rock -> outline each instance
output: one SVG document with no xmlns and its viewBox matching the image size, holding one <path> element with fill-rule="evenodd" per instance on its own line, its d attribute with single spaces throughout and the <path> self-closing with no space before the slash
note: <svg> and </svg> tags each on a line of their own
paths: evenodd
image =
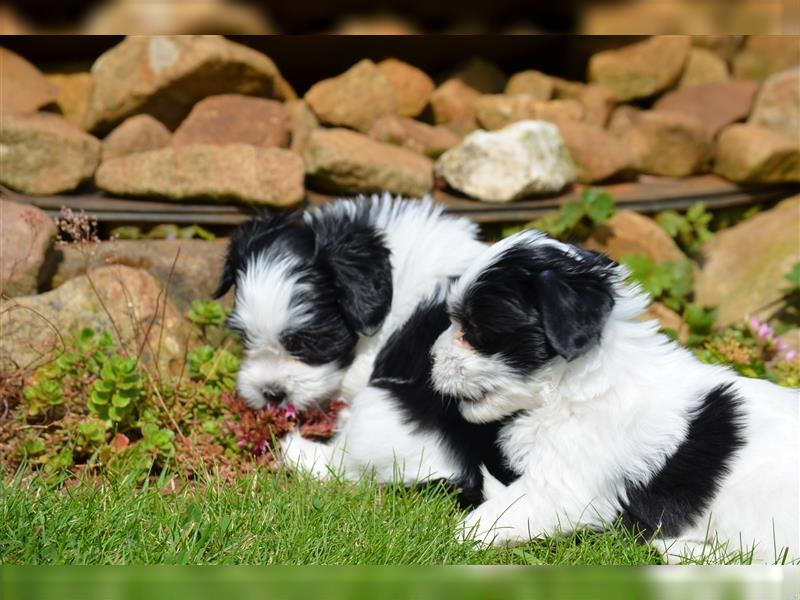
<svg viewBox="0 0 800 600">
<path fill-rule="evenodd" d="M 755 105 L 748 121 L 752 124 L 759 125 L 796 137 L 800 134 L 800 66 L 771 75 L 763 84 L 756 98 Z"/>
<path fill-rule="evenodd" d="M 731 62 L 735 54 L 741 47 L 746 36 L 740 35 L 692 35 L 692 44 L 693 48 L 708 50 L 712 52 L 727 64 Z"/>
<path fill-rule="evenodd" d="M 369 133 L 370 137 L 376 140 L 400 146 L 435 159 L 445 151 L 459 143 L 460 139 L 456 134 L 443 126 L 433 126 L 408 118 L 396 116 L 387 116 L 376 121 Z"/>
<path fill-rule="evenodd" d="M 315 187 L 325 192 L 368 193 L 384 191 L 411 197 L 418 197 L 430 191 L 433 187 L 432 162 L 427 158 L 409 150 L 374 140 L 364 135 L 349 130 L 336 128 L 327 130 L 318 130 L 313 133 L 306 149 L 305 156 L 309 181 Z"/>
<path fill-rule="evenodd" d="M 171 134 L 165 126 L 149 115 L 142 114 L 127 118 L 103 140 L 102 153 L 102 160 L 104 161 L 124 155 L 158 149 L 170 144 Z"/>
<path fill-rule="evenodd" d="M 720 134 L 717 145 L 717 155 L 714 169 L 716 173 L 732 181 L 739 182 L 765 182 L 800 181 L 800 145 L 797 139 L 759 125 L 745 124 L 734 124 L 723 130 Z"/>
<path fill-rule="evenodd" d="M 205 144 L 222 145 L 239 143 L 267 147 L 288 147 L 290 139 L 290 126 L 289 112 L 283 103 L 273 100 L 235 94 L 224 94 L 206 98 L 195 104 L 188 116 L 176 130 L 172 139 L 172 145 Z"/>
<path fill-rule="evenodd" d="M 628 147 L 601 127 L 588 123 L 566 119 L 557 119 L 552 121 L 557 125 L 571 157 L 576 167 L 577 180 L 583 183 L 594 183 L 617 177 L 628 178 L 634 172 L 636 164 L 635 157 Z"/>
<path fill-rule="evenodd" d="M 89 112 L 86 118 L 87 129 L 104 133 L 127 117 L 143 112 L 150 114 L 173 130 L 186 116 L 196 102 L 208 96 L 230 93 L 269 97 L 283 100 L 295 98 L 294 90 L 283 78 L 272 60 L 257 51 L 219 36 L 131 36 L 99 57 L 92 67 L 93 86 Z"/>
<path fill-rule="evenodd" d="M 58 90 L 38 69 L 22 57 L 7 49 L 0 47 L 0 103 L 0 110 L 7 112 L 23 113 L 34 112 L 40 108 L 56 101 Z"/>
<path fill-rule="evenodd" d="M 289 206 L 300 202 L 304 196 L 303 180 L 304 168 L 302 159 L 291 151 L 275 148 L 265 148 L 242 144 L 230 144 L 226 146 L 203 145 L 199 144 L 167 148 L 119 157 L 103 162 L 96 174 L 96 184 L 102 189 L 113 194 L 131 196 L 157 196 L 175 200 L 192 199 L 198 197 L 222 201 L 235 200 L 247 203 L 277 206 Z"/>
<path fill-rule="evenodd" d="M 703 48 L 696 48 L 694 47 L 690 49 L 685 67 L 678 83 L 678 89 L 685 88 L 700 84 L 724 82 L 728 81 L 730 78 L 726 62 L 713 51 Z"/>
<path fill-rule="evenodd" d="M 543 121 L 522 121 L 495 132 L 477 131 L 468 135 L 461 144 L 445 152 L 435 164 L 436 174 L 444 179 L 451 187 L 472 197 L 491 202 L 507 202 L 531 194 L 557 192 L 576 179 L 575 169 L 557 126 Z"/>
<path fill-rule="evenodd" d="M 460 67 L 450 78 L 459 80 L 469 87 L 483 94 L 493 94 L 502 92 L 506 85 L 507 81 L 506 75 L 495 65 L 481 58 L 473 58 Z"/>
<path fill-rule="evenodd" d="M 654 110 L 640 112 L 634 119 L 630 128 L 621 139 L 623 144 L 630 148 L 635 156 L 638 168 L 641 172 L 653 175 L 680 177 L 702 172 L 706 170 L 713 155 L 714 147 L 711 134 L 701 121 L 688 115 L 668 111 Z"/>
<path fill-rule="evenodd" d="M 771 75 L 800 64 L 800 36 L 784 35 L 752 35 L 747 37 L 743 49 L 733 58 L 733 74 L 735 78 L 760 80 L 764 80 Z"/>
<path fill-rule="evenodd" d="M 654 109 L 675 112 L 691 116 L 699 120 L 706 128 L 713 137 L 724 127 L 730 124 L 748 118 L 758 87 L 757 82 L 740 80 L 736 81 L 701 84 L 667 93 L 655 103 Z"/>
<path fill-rule="evenodd" d="M 473 105 L 481 94 L 458 79 L 449 79 L 433 91 L 430 98 L 430 106 L 435 124 L 443 124 L 462 121 L 474 121 L 475 115 Z"/>
<path fill-rule="evenodd" d="M 132 356 L 141 355 L 144 364 L 154 368 L 157 364 L 162 373 L 180 374 L 188 342 L 194 334 L 193 328 L 169 301 L 164 300 L 159 282 L 145 271 L 119 265 L 94 268 L 90 273 L 68 281 L 54 290 L 39 295 L 16 298 L 0 303 L 0 327 L 5 332 L 0 341 L 0 365 L 16 364 L 21 365 L 38 364 L 52 358 L 61 346 L 61 341 L 88 327 L 98 332 L 106 330 L 113 334 L 118 344 Z"/>
<path fill-rule="evenodd" d="M 740 322 L 750 314 L 764 319 L 780 308 L 779 299 L 786 284 L 784 277 L 800 258 L 800 196 L 795 196 L 782 202 L 775 207 L 718 233 L 701 249 L 705 258 L 702 269 L 695 278 L 695 302 L 703 306 L 718 306 L 717 324 L 723 326 Z"/>
<path fill-rule="evenodd" d="M 532 96 L 522 94 L 512 95 L 497 94 L 480 96 L 474 103 L 474 108 L 477 121 L 484 129 L 495 130 L 505 127 L 514 122 L 533 119 L 550 121 L 556 119 L 571 119 L 578 120 L 582 119 L 584 112 L 582 105 L 574 100 L 566 100 L 538 101 Z"/>
<path fill-rule="evenodd" d="M 397 115 L 404 117 L 415 117 L 421 113 L 427 104 L 430 96 L 436 86 L 429 76 L 418 68 L 391 57 L 378 63 L 378 68 L 388 80 L 393 89 L 397 105 Z"/>
<path fill-rule="evenodd" d="M 57 88 L 58 93 L 55 101 L 65 119 L 83 130 L 90 102 L 92 86 L 91 74 L 87 72 L 79 72 L 68 74 L 49 74 L 45 77 Z"/>
<path fill-rule="evenodd" d="M 552 97 L 554 88 L 553 78 L 545 74 L 535 70 L 527 70 L 512 75 L 507 84 L 504 93 L 507 95 L 524 94 L 533 98 L 539 101 L 544 101 L 548 100 Z"/>
<path fill-rule="evenodd" d="M 291 127 L 291 136 L 290 149 L 302 156 L 312 133 L 319 128 L 319 123 L 315 115 L 303 100 L 294 100 L 286 103 Z"/>
<path fill-rule="evenodd" d="M 671 87 L 677 80 L 681 73 L 687 58 L 690 45 L 689 36 L 654 36 L 644 41 L 635 43 L 620 49 L 600 52 L 591 57 L 589 65 L 589 80 L 601 84 L 614 93 L 618 101 L 626 101 L 638 98 L 646 98 Z"/>
<path fill-rule="evenodd" d="M 394 90 L 388 78 L 371 60 L 364 59 L 339 76 L 321 81 L 313 85 L 305 95 L 305 101 L 314 112 L 321 122 L 337 126 L 344 126 L 366 132 L 379 117 L 396 113 L 397 107 Z"/>
<path fill-rule="evenodd" d="M 607 124 L 607 130 L 615 136 L 621 138 L 631 129 L 638 115 L 643 112 L 642 109 L 629 105 L 620 105 L 614 109 Z"/>
<path fill-rule="evenodd" d="M 227 248 L 227 240 L 221 239 L 210 241 L 194 240 L 119 240 L 98 242 L 92 249 L 90 265 L 81 251 L 70 245 L 63 246 L 55 252 L 52 278 L 49 282 L 51 288 L 58 287 L 86 272 L 87 267 L 117 264 L 146 271 L 157 280 L 162 287 L 167 288 L 170 301 L 182 312 L 188 310 L 193 300 L 210 298 L 216 288 Z"/>
<path fill-rule="evenodd" d="M 27 194 L 36 195 L 49 195 L 72 190 L 92 176 L 99 161 L 101 145 L 99 140 L 72 125 L 58 115 L 46 113 L 37 113 L 29 115 L 3 114 L 0 120 L 0 147 L 2 151 L 3 167 L 0 171 L 0 183 Z"/>
<path fill-rule="evenodd" d="M 583 120 L 602 127 L 605 125 L 616 103 L 613 93 L 601 85 L 593 84 L 562 85 L 557 84 L 555 94 L 556 98 L 562 100 L 573 100 L 579 102 L 583 108 Z M 561 80 L 565 83 L 574 83 Z"/>
<path fill-rule="evenodd" d="M 370 36 L 383 35 L 387 36 L 416 35 L 422 33 L 416 26 L 404 18 L 388 14 L 376 14 L 359 16 L 357 13 L 345 17 L 331 30 L 330 34 L 342 36 L 353 36 L 357 35 Z"/>
<path fill-rule="evenodd" d="M 39 287 L 43 264 L 57 233 L 56 224 L 44 212 L 36 207 L 9 202 L 0 198 L 0 246 L 2 257 L 0 264 L 0 295 L 11 297 L 35 294 Z"/>
<path fill-rule="evenodd" d="M 595 229 L 591 236 L 581 245 L 589 249 L 604 253 L 619 263 L 624 255 L 647 255 L 655 262 L 676 261 L 687 258 L 674 241 L 658 224 L 655 220 L 630 210 L 623 209 L 617 211 L 608 221 Z"/>
<path fill-rule="evenodd" d="M 228 35 L 261 35 L 278 33 L 271 25 L 263 10 L 250 4 L 217 0 L 206 0 L 187 2 L 143 2 L 139 0 L 115 0 L 94 6 L 80 32 L 86 35 L 99 35 L 124 32 L 132 35 L 161 34 L 190 35 L 212 31 L 223 32 Z"/>
</svg>

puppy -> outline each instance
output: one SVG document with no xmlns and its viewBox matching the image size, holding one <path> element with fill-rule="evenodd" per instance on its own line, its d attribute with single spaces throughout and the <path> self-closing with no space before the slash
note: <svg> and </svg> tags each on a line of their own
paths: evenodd
<svg viewBox="0 0 800 600">
<path fill-rule="evenodd" d="M 501 450 L 520 477 L 508 486 L 491 485 L 485 502 L 467 516 L 461 533 L 487 543 L 515 543 L 584 526 L 599 528 L 618 520 L 648 539 L 653 539 L 669 559 L 701 554 L 708 543 L 722 542 L 728 552 L 752 551 L 756 561 L 797 560 L 800 555 L 798 524 L 798 416 L 800 401 L 799 392 L 759 380 L 740 377 L 728 368 L 701 363 L 688 351 L 657 332 L 657 323 L 636 321 L 648 302 L 638 288 L 626 285 L 626 270 L 601 255 L 549 239 L 539 232 L 526 231 L 507 238 L 485 251 L 455 284 L 447 301 L 451 323 L 434 344 L 433 385 L 440 393 L 457 397 L 462 415 L 472 423 L 492 423 L 514 416 L 499 432 Z"/>
<path fill-rule="evenodd" d="M 283 462 L 322 478 L 333 474 L 355 481 L 371 470 L 379 482 L 401 482 L 409 484 L 442 480 L 458 490 L 458 499 L 463 507 L 477 505 L 483 498 L 484 471 L 494 479 L 507 485 L 520 475 L 509 469 L 497 443 L 501 421 L 483 424 L 469 422 L 461 415 L 456 398 L 437 393 L 431 386 L 431 346 L 449 324 L 445 300 L 448 285 L 441 285 L 422 300 L 404 324 L 395 331 L 378 354 L 369 386 L 353 399 L 349 407 L 349 416 L 341 425 L 332 439 L 324 444 L 292 436 L 282 442 Z"/>
<path fill-rule="evenodd" d="M 348 401 L 366 386 L 377 354 L 396 328 L 408 319 L 421 299 L 440 284 L 460 275 L 485 246 L 477 240 L 477 227 L 467 219 L 443 216 L 441 207 L 429 200 L 405 201 L 387 195 L 338 201 L 304 213 L 281 216 L 266 214 L 241 226 L 232 235 L 216 298 L 236 286 L 234 307 L 227 325 L 240 333 L 245 351 L 237 381 L 238 392 L 251 407 L 295 405 L 299 410 L 336 398 Z"/>
</svg>

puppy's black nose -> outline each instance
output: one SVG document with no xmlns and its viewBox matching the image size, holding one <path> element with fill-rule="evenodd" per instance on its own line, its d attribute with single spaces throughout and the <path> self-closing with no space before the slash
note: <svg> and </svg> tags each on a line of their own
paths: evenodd
<svg viewBox="0 0 800 600">
<path fill-rule="evenodd" d="M 276 406 L 280 404 L 285 400 L 286 396 L 285 390 L 279 387 L 275 386 L 269 386 L 264 388 L 262 394 L 264 399 L 267 404 L 275 405 Z"/>
</svg>

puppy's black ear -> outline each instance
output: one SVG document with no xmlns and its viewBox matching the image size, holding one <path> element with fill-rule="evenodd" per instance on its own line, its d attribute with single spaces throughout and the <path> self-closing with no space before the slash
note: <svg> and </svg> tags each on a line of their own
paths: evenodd
<svg viewBox="0 0 800 600">
<path fill-rule="evenodd" d="M 571 360 L 581 355 L 599 340 L 604 326 L 614 304 L 613 290 L 610 280 L 609 261 L 600 255 L 594 256 L 582 253 L 583 260 L 579 261 L 573 258 L 564 258 L 552 267 L 541 271 L 536 278 L 536 292 L 544 330 L 547 340 L 556 352 L 567 360 Z"/>
<path fill-rule="evenodd" d="M 264 210 L 259 216 L 244 223 L 234 230 L 230 239 L 218 286 L 212 295 L 214 299 L 220 298 L 235 284 L 238 272 L 243 268 L 248 257 L 254 250 L 265 248 L 269 243 L 270 237 L 278 230 L 286 226 L 297 216 L 293 214 L 284 214 L 274 215 Z"/>
<path fill-rule="evenodd" d="M 353 331 L 366 335 L 373 333 L 382 324 L 391 304 L 393 290 L 390 252 L 386 246 L 383 237 L 371 224 L 356 215 L 351 215 L 344 219 L 330 219 L 322 217 L 313 221 L 312 226 L 316 235 L 316 247 L 315 260 L 331 273 L 341 310 L 347 323 Z"/>
</svg>

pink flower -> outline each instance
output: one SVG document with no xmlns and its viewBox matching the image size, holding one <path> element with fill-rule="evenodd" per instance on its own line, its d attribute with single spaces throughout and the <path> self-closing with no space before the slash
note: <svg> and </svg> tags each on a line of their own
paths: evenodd
<svg viewBox="0 0 800 600">
<path fill-rule="evenodd" d="M 297 411 L 294 405 L 292 404 L 288 404 L 284 411 L 285 418 L 293 420 L 296 419 L 297 415 Z"/>
<path fill-rule="evenodd" d="M 792 349 L 787 352 L 784 356 L 785 361 L 790 363 L 794 361 L 798 356 L 798 355 L 797 351 Z"/>
</svg>

